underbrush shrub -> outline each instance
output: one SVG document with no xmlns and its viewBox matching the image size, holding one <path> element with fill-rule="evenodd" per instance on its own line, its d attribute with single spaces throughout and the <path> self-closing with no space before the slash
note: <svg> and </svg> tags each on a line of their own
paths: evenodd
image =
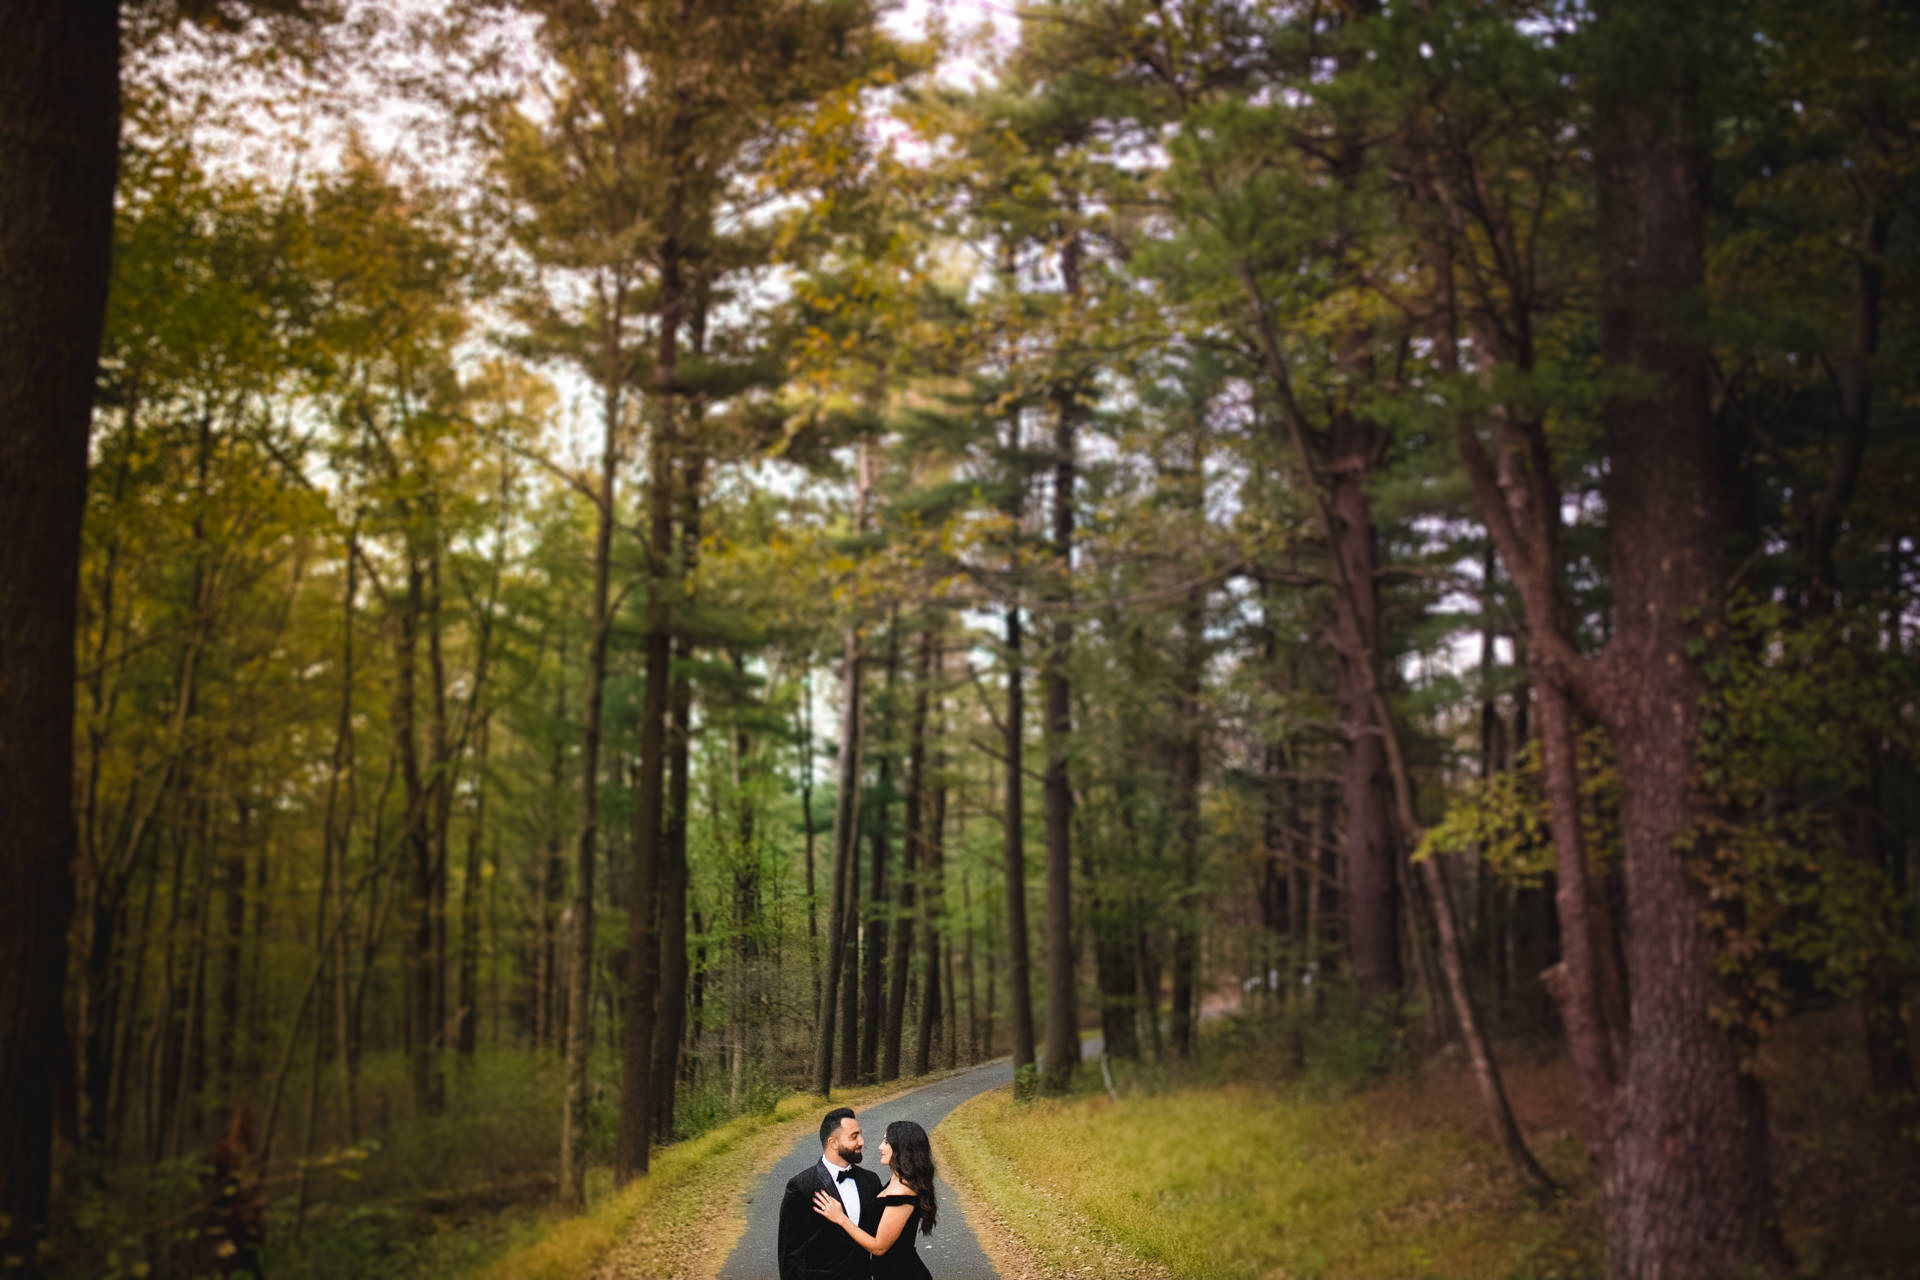
<svg viewBox="0 0 1920 1280">
<path fill-rule="evenodd" d="M 1302 1042 L 1303 1082 L 1309 1087 L 1330 1097 L 1362 1089 L 1389 1077 L 1406 1074 L 1417 1066 L 1417 1055 L 1409 1037 L 1404 1011 L 1385 999 L 1362 1004 L 1350 988 L 1329 985 L 1322 1014 L 1299 1030 Z"/>
<path fill-rule="evenodd" d="M 770 1082 L 758 1069 L 746 1073 L 738 1099 L 734 1099 L 731 1078 L 718 1073 L 703 1078 L 692 1086 L 683 1086 L 677 1095 L 673 1140 L 681 1141 L 700 1136 L 741 1116 L 772 1117 L 781 1099 L 792 1093 L 790 1089 Z"/>
<path fill-rule="evenodd" d="M 362 1063 L 361 1082 L 367 1137 L 349 1147 L 325 1127 L 307 1168 L 309 1205 L 295 1231 L 296 1170 L 272 1177 L 263 1268 L 278 1280 L 319 1280 L 323 1277 L 448 1273 L 499 1248 L 502 1240 L 547 1214 L 559 1155 L 558 1122 L 564 1089 L 563 1064 L 555 1057 L 483 1050 L 469 1060 L 446 1054 L 446 1107 L 437 1115 L 412 1110 L 403 1055 L 372 1054 Z M 616 1064 L 608 1055 L 592 1063 L 588 1139 L 590 1158 L 601 1160 L 611 1153 L 618 1098 L 610 1075 Z"/>
<path fill-rule="evenodd" d="M 1040 1079 L 1037 1066 L 1033 1063 L 1023 1063 L 1015 1071 L 1013 1085 L 1013 1095 L 1016 1101 L 1029 1102 L 1040 1096 L 1039 1083 Z"/>
</svg>

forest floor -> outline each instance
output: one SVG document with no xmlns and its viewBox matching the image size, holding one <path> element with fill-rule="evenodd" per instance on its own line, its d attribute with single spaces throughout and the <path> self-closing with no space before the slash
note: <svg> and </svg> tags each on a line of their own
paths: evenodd
<svg viewBox="0 0 1920 1280">
<path fill-rule="evenodd" d="M 1072 1098 L 1016 1103 L 1008 1089 L 987 1093 L 955 1110 L 935 1136 L 944 1171 L 975 1210 L 984 1246 L 1005 1280 L 1075 1278 L 1274 1280 L 1316 1277 L 1481 1280 L 1585 1280 L 1600 1273 L 1599 1208 L 1579 1133 L 1573 1079 L 1557 1047 L 1510 1042 L 1500 1048 L 1509 1091 L 1530 1145 L 1570 1194 L 1541 1206 L 1524 1193 L 1486 1133 L 1471 1076 L 1456 1056 L 1381 1058 L 1363 1029 L 1336 1029 L 1301 1062 L 1289 1043 L 1223 1027 L 1193 1068 L 1119 1068 L 1113 1098 L 1096 1075 Z M 1904 1118 L 1863 1105 L 1857 1016 L 1835 1011 L 1801 1017 L 1782 1029 L 1764 1062 L 1774 1098 L 1775 1157 L 1784 1228 L 1806 1277 L 1909 1278 L 1920 1252 L 1920 1131 Z"/>
<path fill-rule="evenodd" d="M 1556 1042 L 1507 1040 L 1498 1049 L 1516 1112 L 1531 1146 L 1571 1194 L 1542 1207 L 1522 1193 L 1486 1132 L 1472 1079 L 1456 1053 L 1418 1054 L 1400 1030 L 1329 1015 L 1298 1038 L 1280 1026 L 1211 1018 L 1192 1064 L 1113 1063 L 1112 1093 L 1092 1056 L 1068 1098 L 1015 1102 L 1007 1061 L 833 1095 L 861 1112 L 873 1152 L 881 1125 L 904 1115 L 930 1128 L 941 1169 L 941 1223 L 926 1255 L 938 1279 L 1276 1280 L 1453 1277 L 1462 1280 L 1584 1280 L 1599 1273 L 1598 1206 L 1578 1133 L 1574 1083 Z M 392 1139 L 358 1166 L 364 1180 L 327 1189 L 301 1245 L 272 1269 L 291 1280 L 353 1274 L 478 1275 L 493 1280 L 762 1280 L 770 1271 L 779 1185 L 816 1156 L 821 1099 L 799 1094 L 656 1151 L 650 1174 L 615 1192 L 605 1169 L 590 1170 L 590 1210 L 567 1216 L 553 1208 L 551 1176 L 528 1183 L 527 1172 L 549 1169 L 546 1080 L 501 1067 L 481 1072 L 458 1091 L 464 1104 L 438 1122 L 397 1124 Z M 1867 1279 L 1910 1277 L 1920 1252 L 1920 1117 L 1867 1104 L 1858 1011 L 1843 1008 L 1792 1018 L 1766 1050 L 1783 1228 L 1806 1276 Z"/>
</svg>

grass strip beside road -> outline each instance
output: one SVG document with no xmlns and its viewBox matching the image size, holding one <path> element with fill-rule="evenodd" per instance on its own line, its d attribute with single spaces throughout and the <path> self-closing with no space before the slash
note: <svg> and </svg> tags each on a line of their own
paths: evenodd
<svg viewBox="0 0 1920 1280">
<path fill-rule="evenodd" d="M 1005 1277 L 1162 1276 L 1235 1280 L 1442 1277 L 1448 1280 L 1572 1280 L 1598 1273 L 1591 1211 L 1578 1199 L 1542 1209 L 1529 1202 L 1491 1142 L 1445 1118 L 1416 1081 L 1396 1081 L 1340 1098 L 1250 1083 L 1136 1094 L 1115 1102 L 1104 1096 L 1016 1103 L 1007 1089 L 985 1094 L 957 1108 L 939 1131 L 950 1177 L 994 1222 L 982 1241 Z M 1572 1135 L 1558 1135 L 1546 1155 L 1557 1174 L 1582 1159 Z"/>
<path fill-rule="evenodd" d="M 693 1139 L 655 1149 L 648 1173 L 618 1191 L 611 1190 L 608 1170 L 591 1170 L 589 1185 L 604 1188 L 584 1213 L 567 1218 L 489 1264 L 480 1274 L 486 1280 L 579 1280 L 583 1277 L 613 1275 L 660 1280 L 711 1280 L 747 1226 L 738 1202 L 740 1192 L 775 1163 L 801 1136 L 816 1132 L 821 1115 L 830 1107 L 844 1105 L 859 1108 L 890 1099 L 939 1077 L 928 1077 L 836 1092 L 831 1100 L 805 1094 L 784 1097 L 771 1114 L 744 1115 Z M 724 1200 L 725 1212 L 717 1212 L 716 1198 Z"/>
</svg>

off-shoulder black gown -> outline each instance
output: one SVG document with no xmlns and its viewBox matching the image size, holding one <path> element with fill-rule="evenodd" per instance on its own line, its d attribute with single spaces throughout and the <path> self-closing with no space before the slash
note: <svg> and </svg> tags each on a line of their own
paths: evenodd
<svg viewBox="0 0 1920 1280">
<path fill-rule="evenodd" d="M 911 1205 L 911 1212 L 901 1232 L 887 1253 L 873 1257 L 872 1280 L 931 1280 L 931 1275 L 916 1246 L 920 1230 L 922 1208 L 920 1198 L 914 1195 L 882 1195 L 877 1202 L 885 1209 L 903 1202 Z"/>
</svg>

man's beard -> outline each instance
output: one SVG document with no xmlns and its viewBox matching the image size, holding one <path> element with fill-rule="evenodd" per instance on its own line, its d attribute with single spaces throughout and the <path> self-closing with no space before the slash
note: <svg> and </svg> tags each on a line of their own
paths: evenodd
<svg viewBox="0 0 1920 1280">
<path fill-rule="evenodd" d="M 840 1153 L 843 1159 L 850 1165 L 858 1165 L 862 1163 L 863 1151 L 850 1151 L 842 1149 Z"/>
</svg>

